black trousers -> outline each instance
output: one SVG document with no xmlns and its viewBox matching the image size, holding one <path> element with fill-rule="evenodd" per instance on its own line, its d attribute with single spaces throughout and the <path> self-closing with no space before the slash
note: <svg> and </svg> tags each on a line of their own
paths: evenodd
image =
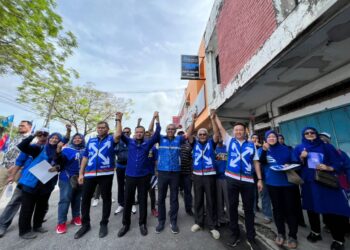
<svg viewBox="0 0 350 250">
<path fill-rule="evenodd" d="M 125 204 L 123 214 L 123 225 L 130 225 L 131 221 L 131 213 L 132 205 L 134 204 L 136 188 L 137 190 L 137 197 L 139 204 L 139 225 L 147 225 L 147 194 L 149 189 L 150 183 L 150 175 L 140 177 L 134 177 L 126 176 L 125 181 Z"/>
<path fill-rule="evenodd" d="M 214 175 L 201 176 L 197 175 L 193 175 L 194 192 L 195 206 L 194 211 L 195 219 L 195 223 L 202 227 L 204 226 L 204 198 L 205 200 L 207 215 L 207 225 L 210 230 L 215 229 L 217 224 L 216 195 L 216 176 Z"/>
<path fill-rule="evenodd" d="M 285 229 L 285 223 L 286 221 L 289 229 L 289 233 L 288 236 L 297 239 L 298 225 L 298 203 L 300 203 L 299 196 L 299 186 L 274 186 L 266 185 L 268 190 L 273 208 L 273 214 L 275 223 L 279 234 L 283 235 L 285 237 L 286 234 Z"/>
<path fill-rule="evenodd" d="M 166 218 L 166 209 L 165 200 L 167 195 L 168 185 L 170 188 L 170 220 L 171 224 L 177 224 L 177 217 L 179 205 L 178 198 L 178 193 L 180 176 L 180 172 L 176 172 L 158 171 L 158 210 L 159 214 L 158 216 L 158 220 L 160 224 L 165 224 Z"/>
<path fill-rule="evenodd" d="M 347 217 L 333 214 L 323 214 L 323 220 L 327 222 L 327 226 L 329 227 L 331 234 L 334 240 L 342 242 L 346 241 L 345 240 L 345 235 L 348 223 L 348 219 Z M 320 233 L 321 229 L 320 214 L 307 210 L 310 226 L 312 231 L 316 233 Z"/>
<path fill-rule="evenodd" d="M 238 223 L 238 212 L 239 198 L 239 194 L 241 194 L 242 199 L 245 218 L 245 225 L 247 233 L 247 239 L 252 241 L 255 237 L 254 219 L 255 193 L 255 185 L 256 184 L 237 180 L 231 178 L 227 178 L 227 189 L 229 196 L 229 204 L 230 224 L 230 228 L 234 236 L 240 237 L 240 231 Z"/>
<path fill-rule="evenodd" d="M 32 216 L 33 218 L 33 228 L 41 228 L 43 220 L 46 213 L 48 201 L 50 197 L 51 193 L 43 194 L 42 195 L 29 193 L 22 190 L 21 203 L 21 208 L 19 218 L 19 235 L 22 235 L 26 233 L 31 231 L 32 227 Z"/>
<path fill-rule="evenodd" d="M 90 225 L 90 214 L 91 200 L 94 194 L 97 185 L 99 185 L 101 196 L 103 201 L 102 220 L 100 221 L 100 225 L 107 225 L 108 223 L 111 210 L 111 204 L 112 204 L 111 200 L 112 192 L 113 175 L 108 175 L 104 176 L 99 176 L 91 178 L 84 178 L 84 181 L 82 195 L 81 211 L 82 213 L 82 225 Z"/>
<path fill-rule="evenodd" d="M 188 211 L 192 210 L 192 204 L 193 200 L 192 195 L 192 174 L 180 174 L 180 182 L 179 184 L 182 191 L 183 189 L 184 195 L 184 202 L 186 211 Z"/>
<path fill-rule="evenodd" d="M 124 207 L 124 202 L 125 184 L 125 173 L 126 169 L 124 168 L 116 168 L 117 181 L 118 189 L 118 204 L 123 207 Z"/>
</svg>

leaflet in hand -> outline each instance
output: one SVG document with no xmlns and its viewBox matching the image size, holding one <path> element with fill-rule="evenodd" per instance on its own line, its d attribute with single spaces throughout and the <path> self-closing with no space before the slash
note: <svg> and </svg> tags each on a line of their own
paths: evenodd
<svg viewBox="0 0 350 250">
<path fill-rule="evenodd" d="M 300 164 L 291 164 L 289 165 L 281 165 L 271 166 L 271 169 L 275 171 L 285 171 L 296 168 L 300 166 Z"/>
<path fill-rule="evenodd" d="M 308 155 L 307 159 L 308 167 L 308 168 L 315 169 L 316 169 L 317 166 L 323 162 L 323 154 L 321 153 L 313 152 L 309 152 Z"/>
<path fill-rule="evenodd" d="M 49 172 L 49 170 L 52 166 L 45 160 L 42 161 L 33 167 L 29 170 L 37 179 L 44 184 L 45 184 L 55 176 L 57 175 L 57 172 Z"/>
</svg>

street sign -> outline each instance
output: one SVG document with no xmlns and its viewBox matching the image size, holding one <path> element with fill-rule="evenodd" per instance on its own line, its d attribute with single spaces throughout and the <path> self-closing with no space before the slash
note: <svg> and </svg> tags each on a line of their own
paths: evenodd
<svg viewBox="0 0 350 250">
<path fill-rule="evenodd" d="M 190 55 L 181 55 L 181 79 L 186 80 L 200 80 L 199 67 L 199 58 L 198 56 Z"/>
</svg>

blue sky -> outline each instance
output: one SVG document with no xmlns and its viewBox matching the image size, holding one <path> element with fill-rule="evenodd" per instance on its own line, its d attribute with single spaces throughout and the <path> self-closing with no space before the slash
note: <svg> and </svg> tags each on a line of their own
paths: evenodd
<svg viewBox="0 0 350 250">
<path fill-rule="evenodd" d="M 72 57 L 67 61 L 67 66 L 72 67 L 79 72 L 80 77 L 72 83 L 81 84 L 92 81 L 98 89 L 111 92 L 120 97 L 130 98 L 134 100 L 134 113 L 124 125 L 133 127 L 138 117 L 142 117 L 144 122 L 147 127 L 155 109 L 160 112 L 162 126 L 171 122 L 171 115 L 177 115 L 184 88 L 188 82 L 180 80 L 180 54 L 197 54 L 197 52 L 214 0 L 194 0 L 190 1 L 182 0 L 167 1 L 161 0 L 129 0 L 125 1 L 115 0 L 78 0 L 70 1 L 58 0 L 57 11 L 63 18 L 65 28 L 72 31 L 77 37 L 79 46 Z M 3 104 L 1 96 L 6 92 L 8 98 L 15 98 L 17 86 L 21 83 L 21 79 L 11 76 L 1 78 L 0 100 L 2 108 L 1 115 L 15 114 L 15 125 L 22 119 L 31 119 L 36 120 L 39 128 L 43 122 L 38 115 L 22 109 L 27 107 Z M 50 127 L 51 131 L 55 130 L 62 131 L 60 124 L 53 122 Z M 147 92 L 141 94 L 132 92 Z M 171 89 L 175 91 L 161 91 Z"/>
</svg>

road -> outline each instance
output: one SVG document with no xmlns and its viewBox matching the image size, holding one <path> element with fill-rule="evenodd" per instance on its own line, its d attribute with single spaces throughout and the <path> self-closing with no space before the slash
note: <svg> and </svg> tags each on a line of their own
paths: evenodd
<svg viewBox="0 0 350 250">
<path fill-rule="evenodd" d="M 204 230 L 194 233 L 190 229 L 194 222 L 193 217 L 189 216 L 185 213 L 182 199 L 180 199 L 180 206 L 178 220 L 178 225 L 180 230 L 179 234 L 175 235 L 171 233 L 169 226 L 160 234 L 156 234 L 154 231 L 157 224 L 157 219 L 150 215 L 150 210 L 149 208 L 148 227 L 149 234 L 144 237 L 140 234 L 138 226 L 138 213 L 132 216 L 131 230 L 123 237 L 118 239 L 117 233 L 122 225 L 121 220 L 123 215 L 112 215 L 117 206 L 117 202 L 112 204 L 112 213 L 110 217 L 108 236 L 102 239 L 98 238 L 99 222 L 102 212 L 102 202 L 96 207 L 91 207 L 91 217 L 92 229 L 82 239 L 74 240 L 74 233 L 78 230 L 78 226 L 68 225 L 68 233 L 59 235 L 55 233 L 55 229 L 57 221 L 57 206 L 59 193 L 56 188 L 50 199 L 50 207 L 47 216 L 47 221 L 42 225 L 50 231 L 39 235 L 36 239 L 30 240 L 24 240 L 19 238 L 18 233 L 18 214 L 15 218 L 6 235 L 0 239 L 0 250 L 15 249 L 24 249 L 29 250 L 48 249 L 52 250 L 57 249 L 107 249 L 130 250 L 143 249 L 147 250 L 174 249 L 180 250 L 185 249 L 197 250 L 214 249 L 228 249 L 243 250 L 250 249 L 243 243 L 234 248 L 227 247 L 226 243 L 229 239 L 230 234 L 228 228 L 220 229 L 222 236 L 220 240 L 214 240 L 208 231 Z M 117 193 L 115 180 L 114 185 L 113 196 L 116 200 Z M 167 198 L 167 207 L 169 203 Z"/>
</svg>

